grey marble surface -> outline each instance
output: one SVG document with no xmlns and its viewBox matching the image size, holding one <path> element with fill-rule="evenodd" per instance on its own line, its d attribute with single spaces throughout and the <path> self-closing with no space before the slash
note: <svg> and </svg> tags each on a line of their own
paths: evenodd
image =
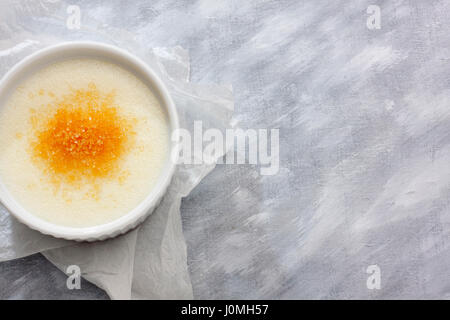
<svg viewBox="0 0 450 320">
<path fill-rule="evenodd" d="M 127 29 L 138 40 L 154 46 L 182 46 L 190 50 L 193 82 L 232 83 L 235 96 L 235 118 L 241 128 L 280 128 L 280 172 L 273 176 L 261 176 L 256 165 L 219 165 L 182 203 L 183 226 L 188 246 L 188 263 L 196 298 L 298 299 L 375 298 L 450 298 L 450 166 L 450 63 L 450 1 L 316 1 L 79 1 L 83 22 L 92 19 Z M 0 298 L 107 298 L 103 292 L 85 281 L 78 292 L 65 289 L 65 276 L 39 255 L 25 258 L 0 264 Z M 372 30 L 366 27 L 367 7 L 373 3 L 381 8 L 381 29 Z M 381 272 L 381 289 L 369 290 L 366 285 L 368 265 L 378 265 Z"/>
</svg>

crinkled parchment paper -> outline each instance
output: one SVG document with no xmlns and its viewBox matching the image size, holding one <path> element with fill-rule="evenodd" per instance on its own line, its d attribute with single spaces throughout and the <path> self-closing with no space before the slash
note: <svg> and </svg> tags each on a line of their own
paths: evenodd
<svg viewBox="0 0 450 320">
<path fill-rule="evenodd" d="M 78 265 L 84 278 L 105 290 L 112 299 L 188 299 L 193 297 L 191 284 L 186 261 L 186 246 L 182 230 L 180 211 L 181 199 L 185 196 L 214 168 L 215 164 L 205 165 L 179 165 L 167 193 L 158 208 L 137 228 L 119 237 L 105 241 L 90 243 L 80 243 L 53 238 L 30 229 L 13 218 L 4 207 L 0 205 L 0 261 L 10 260 L 40 252 L 50 261 L 63 271 L 70 265 Z M 62 26 L 54 27 L 62 18 L 52 12 L 40 2 L 31 2 L 25 7 L 0 10 L 0 75 L 2 76 L 16 63 L 26 56 L 49 45 L 72 40 L 94 40 L 112 44 L 123 48 L 140 57 L 156 71 L 166 84 L 179 111 L 181 127 L 192 130 L 194 120 L 203 120 L 203 129 L 214 128 L 224 130 L 230 126 L 230 121 L 233 110 L 233 100 L 231 88 L 222 86 L 208 86 L 189 83 L 189 59 L 188 52 L 180 47 L 170 48 L 149 48 L 144 44 L 133 43 L 132 37 L 128 32 L 108 27 L 83 26 L 75 32 L 66 28 L 62 20 Z M 61 10 L 52 9 L 51 11 L 64 13 L 65 3 L 60 2 L 45 4 L 49 6 L 61 6 Z M 36 25 L 48 27 L 35 28 Z"/>
</svg>

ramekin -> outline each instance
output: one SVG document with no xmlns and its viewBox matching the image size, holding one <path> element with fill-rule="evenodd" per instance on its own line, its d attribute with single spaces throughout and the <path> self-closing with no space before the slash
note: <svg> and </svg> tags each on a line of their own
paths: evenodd
<svg viewBox="0 0 450 320">
<path fill-rule="evenodd" d="M 38 51 L 25 58 L 13 67 L 3 78 L 0 83 L 0 108 L 3 107 L 8 97 L 22 80 L 34 72 L 52 63 L 73 58 L 94 58 L 112 62 L 123 67 L 134 74 L 144 82 L 158 97 L 161 105 L 165 109 L 168 119 L 170 133 L 179 128 L 178 113 L 171 97 L 164 83 L 150 67 L 140 59 L 126 51 L 111 45 L 95 42 L 64 42 Z M 54 224 L 42 219 L 23 208 L 11 195 L 4 184 L 0 180 L 0 201 L 17 219 L 31 228 L 45 234 L 69 240 L 82 241 L 93 241 L 111 238 L 126 232 L 140 224 L 157 206 L 166 192 L 176 168 L 176 159 L 174 159 L 178 153 L 174 149 L 178 147 L 176 143 L 169 141 L 170 147 L 166 163 L 155 185 L 144 200 L 136 207 L 115 220 L 104 224 L 88 227 L 68 227 Z"/>
</svg>

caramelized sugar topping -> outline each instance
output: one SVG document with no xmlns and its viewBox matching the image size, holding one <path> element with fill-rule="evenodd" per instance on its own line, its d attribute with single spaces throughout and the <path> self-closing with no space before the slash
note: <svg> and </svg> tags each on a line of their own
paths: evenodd
<svg viewBox="0 0 450 320">
<path fill-rule="evenodd" d="M 92 178 L 105 177 L 117 171 L 118 162 L 127 150 L 130 142 L 130 137 L 134 134 L 129 121 L 119 114 L 117 107 L 114 103 L 114 93 L 102 94 L 92 82 L 87 89 L 74 90 L 60 100 L 55 102 L 57 108 L 42 125 L 35 128 L 35 141 L 32 145 L 34 155 L 39 159 L 43 160 L 50 172 L 71 181 L 79 180 L 81 177 Z"/>
</svg>

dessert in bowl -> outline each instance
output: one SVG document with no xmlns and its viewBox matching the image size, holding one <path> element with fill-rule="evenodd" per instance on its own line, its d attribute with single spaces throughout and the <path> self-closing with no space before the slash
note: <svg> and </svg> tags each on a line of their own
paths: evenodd
<svg viewBox="0 0 450 320">
<path fill-rule="evenodd" d="M 62 44 L 42 50 L 24 59 L 5 76 L 0 85 L 0 142 L 3 147 L 0 153 L 0 200 L 15 217 L 32 228 L 53 236 L 76 240 L 97 240 L 115 236 L 132 228 L 144 220 L 159 202 L 168 187 L 175 168 L 175 162 L 170 159 L 176 146 L 170 141 L 170 132 L 178 128 L 177 112 L 165 86 L 152 70 L 141 61 L 128 53 L 115 47 L 97 43 L 76 42 Z"/>
</svg>

